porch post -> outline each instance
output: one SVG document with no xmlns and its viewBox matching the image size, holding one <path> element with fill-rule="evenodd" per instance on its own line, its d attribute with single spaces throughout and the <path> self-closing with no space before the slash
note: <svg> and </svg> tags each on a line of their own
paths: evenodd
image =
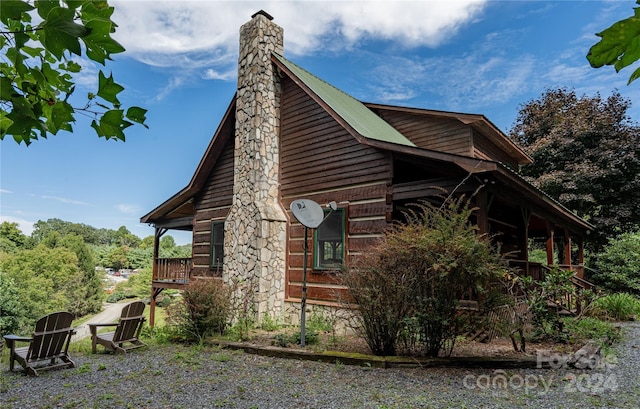
<svg viewBox="0 0 640 409">
<path fill-rule="evenodd" d="M 163 233 L 162 233 L 160 228 L 156 227 L 154 237 L 153 257 L 152 270 L 152 284 L 150 302 L 150 321 L 149 323 L 151 327 L 154 327 L 155 321 L 155 308 L 156 304 L 155 299 L 156 295 L 155 288 L 153 283 L 157 276 L 159 252 L 159 240 Z"/>
<path fill-rule="evenodd" d="M 548 237 L 546 242 L 547 264 L 550 266 L 554 264 L 554 232 L 555 226 L 551 223 L 547 221 L 547 233 Z"/>
<path fill-rule="evenodd" d="M 584 279 L 585 268 L 584 265 L 584 240 L 582 236 L 578 236 L 577 241 L 578 247 L 577 262 L 579 266 L 578 270 L 578 274 L 579 278 Z"/>
<path fill-rule="evenodd" d="M 565 228 L 564 231 L 564 237 L 565 241 L 564 246 L 564 252 L 565 264 L 569 265 L 569 270 L 574 270 L 572 269 L 571 248 L 571 236 L 569 230 Z"/>
<path fill-rule="evenodd" d="M 528 255 L 528 245 L 529 247 L 528 238 L 529 240 L 528 231 L 531 214 L 531 210 L 521 207 L 521 211 L 523 220 L 524 229 L 524 233 L 521 237 L 520 247 L 522 252 L 523 260 L 527 262 L 527 270 L 528 268 L 528 264 L 529 260 Z"/>
<path fill-rule="evenodd" d="M 584 241 L 582 237 L 581 236 L 577 238 L 578 244 L 578 256 L 577 254 L 578 260 L 578 264 L 583 265 L 584 265 Z"/>
<path fill-rule="evenodd" d="M 488 193 L 486 189 L 481 189 L 477 194 L 476 199 L 476 203 L 478 207 L 477 214 L 477 223 L 480 234 L 484 234 L 488 233 L 489 228 L 488 217 L 489 208 L 488 199 Z"/>
</svg>

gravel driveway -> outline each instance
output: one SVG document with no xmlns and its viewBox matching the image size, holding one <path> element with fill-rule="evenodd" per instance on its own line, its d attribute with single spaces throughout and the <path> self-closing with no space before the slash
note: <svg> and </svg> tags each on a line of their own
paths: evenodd
<svg viewBox="0 0 640 409">
<path fill-rule="evenodd" d="M 105 354 L 73 356 L 79 368 L 44 372 L 40 378 L 30 378 L 15 372 L 10 374 L 6 361 L 0 373 L 0 408 L 217 408 L 511 408 L 515 407 L 548 408 L 638 408 L 640 400 L 640 323 L 625 324 L 625 336 L 622 342 L 615 346 L 599 368 L 589 371 L 581 371 L 569 368 L 508 370 L 435 368 L 380 369 L 266 357 L 236 351 L 178 346 L 163 346 L 133 351 L 125 356 Z"/>
</svg>

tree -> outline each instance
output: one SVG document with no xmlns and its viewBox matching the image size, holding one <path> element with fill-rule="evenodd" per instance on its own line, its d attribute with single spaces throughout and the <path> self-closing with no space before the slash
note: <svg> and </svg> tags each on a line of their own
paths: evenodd
<svg viewBox="0 0 640 409">
<path fill-rule="evenodd" d="M 0 223 L 0 237 L 5 238 L 10 241 L 14 243 L 18 247 L 23 247 L 28 239 L 19 228 L 18 224 L 13 222 L 5 222 Z"/>
<path fill-rule="evenodd" d="M 634 8 L 634 15 L 628 18 L 615 23 L 613 25 L 601 32 L 596 34 L 602 39 L 590 48 L 587 58 L 593 68 L 599 68 L 605 65 L 613 65 L 617 72 L 640 59 L 640 47 L 637 46 L 640 41 L 640 8 Z M 640 67 L 631 74 L 628 85 L 640 76 Z M 635 2 L 640 5 L 640 0 Z"/>
<path fill-rule="evenodd" d="M 77 282 L 74 284 L 75 289 L 70 312 L 77 316 L 81 316 L 100 311 L 103 298 L 102 282 L 95 268 L 96 263 L 92 253 L 88 245 L 83 241 L 82 237 L 74 233 L 65 236 L 60 242 L 60 246 L 68 249 L 74 252 L 78 259 L 78 266 L 81 272 Z"/>
<path fill-rule="evenodd" d="M 168 235 L 170 236 L 165 236 L 161 238 L 159 243 L 160 247 L 160 250 L 170 251 L 171 250 L 176 246 L 175 240 L 172 236 Z"/>
<path fill-rule="evenodd" d="M 6 274 L 0 271 L 0 336 L 12 333 L 18 333 L 24 328 L 29 320 L 26 314 L 24 306 L 13 279 Z"/>
<path fill-rule="evenodd" d="M 137 247 L 140 243 L 140 238 L 132 234 L 125 226 L 121 226 L 116 232 L 116 236 L 119 244 L 123 246 L 133 247 Z"/>
<path fill-rule="evenodd" d="M 27 236 L 25 236 L 19 228 L 17 223 L 9 222 L 4 222 L 0 223 L 0 252 L 13 253 L 19 249 L 25 248 L 28 240 Z"/>
<path fill-rule="evenodd" d="M 47 237 L 51 232 L 58 232 L 61 236 L 65 236 L 70 233 L 74 233 L 82 237 L 87 244 L 92 244 L 99 245 L 120 244 L 120 230 L 107 229 L 103 228 L 99 229 L 82 223 L 75 223 L 61 220 L 56 218 L 44 220 L 40 220 L 34 224 L 34 229 L 31 235 L 32 239 L 38 244 Z M 134 241 L 140 238 L 131 239 Z M 129 233 L 125 227 L 126 233 Z"/>
<path fill-rule="evenodd" d="M 25 310 L 25 316 L 33 321 L 46 314 L 58 310 L 68 310 L 76 288 L 75 283 L 79 282 L 82 274 L 78 267 L 78 258 L 72 251 L 62 247 L 54 248 L 49 248 L 43 245 L 38 245 L 34 249 L 21 251 L 12 255 L 3 256 L 0 262 L 0 269 L 10 277 L 14 282 Z"/>
<path fill-rule="evenodd" d="M 117 26 L 111 19 L 114 8 L 109 6 L 107 1 L 79 0 L 35 1 L 33 6 L 26 1 L 7 0 L 0 2 L 0 46 L 3 58 L 0 64 L 0 141 L 10 134 L 16 142 L 28 145 L 34 140 L 56 134 L 61 130 L 73 132 L 72 126 L 78 114 L 85 114 L 93 117 L 91 126 L 100 138 L 125 140 L 124 130 L 135 123 L 145 126 L 146 110 L 133 106 L 126 109 L 122 107 L 117 95 L 125 89 L 116 82 L 111 74 L 107 76 L 101 69 L 98 74 L 98 90 L 88 93 L 86 103 L 82 106 L 72 106 L 70 102 L 76 88 L 73 77 L 82 71 L 82 66 L 73 60 L 74 56 L 80 57 L 84 48 L 85 57 L 104 66 L 106 61 L 111 59 L 111 55 L 125 51 L 123 47 L 111 37 Z M 37 24 L 32 23 L 33 19 L 42 20 Z"/>
<path fill-rule="evenodd" d="M 108 261 L 108 265 L 118 270 L 130 267 L 128 256 L 131 250 L 128 246 L 119 246 L 111 249 L 107 257 Z"/>
<path fill-rule="evenodd" d="M 150 235 L 143 238 L 140 243 L 139 248 L 144 250 L 147 249 L 153 249 L 155 239 L 153 235 Z"/>
<path fill-rule="evenodd" d="M 509 135 L 533 157 L 533 163 L 522 168 L 521 173 L 529 181 L 568 208 L 594 225 L 597 229 L 589 238 L 590 249 L 598 251 L 606 243 L 608 238 L 637 228 L 637 216 L 640 212 L 640 128 L 629 120 L 627 112 L 631 104 L 618 93 L 614 93 L 604 101 L 599 94 L 594 97 L 577 97 L 574 91 L 563 89 L 546 90 L 539 99 L 530 101 L 521 106 L 516 122 Z"/>
</svg>

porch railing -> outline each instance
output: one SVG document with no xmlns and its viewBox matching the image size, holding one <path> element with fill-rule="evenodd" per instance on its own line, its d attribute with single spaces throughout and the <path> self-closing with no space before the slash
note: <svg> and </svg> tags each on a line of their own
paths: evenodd
<svg viewBox="0 0 640 409">
<path fill-rule="evenodd" d="M 544 281 L 547 272 L 550 271 L 550 267 L 547 266 L 540 263 L 520 260 L 509 260 L 509 266 L 519 268 L 523 275 L 532 277 L 536 281 Z M 574 272 L 574 282 L 577 286 L 581 286 L 587 289 L 592 289 L 593 285 L 584 279 L 584 273 L 585 267 L 582 265 L 558 265 L 558 267 L 563 270 L 569 270 Z"/>
<path fill-rule="evenodd" d="M 182 283 L 188 283 L 191 275 L 192 267 L 192 258 L 158 258 L 156 261 L 156 268 L 155 273 L 153 276 L 153 281 L 173 282 Z"/>
<path fill-rule="evenodd" d="M 571 279 L 571 283 L 573 284 L 574 290 L 566 293 L 550 295 L 549 301 L 553 303 L 557 309 L 562 310 L 571 314 L 580 314 L 583 306 L 581 304 L 582 299 L 581 292 L 585 290 L 594 290 L 594 285 L 582 278 L 584 274 L 584 266 L 580 265 L 558 265 L 560 269 L 573 271 L 574 273 Z M 543 281 L 547 273 L 551 271 L 550 267 L 538 263 L 516 260 L 509 262 L 512 267 L 519 268 L 524 276 L 531 276 L 536 281 Z"/>
</svg>

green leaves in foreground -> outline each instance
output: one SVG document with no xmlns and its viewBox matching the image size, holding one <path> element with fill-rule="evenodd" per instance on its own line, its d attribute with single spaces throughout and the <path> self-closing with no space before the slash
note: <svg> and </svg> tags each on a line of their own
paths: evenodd
<svg viewBox="0 0 640 409">
<path fill-rule="evenodd" d="M 78 98 L 72 97 L 76 88 L 74 79 L 82 70 L 82 66 L 71 59 L 74 55 L 81 58 L 83 48 L 87 58 L 103 65 L 112 55 L 126 50 L 110 36 L 118 27 L 111 19 L 114 9 L 104 0 L 35 1 L 33 6 L 26 1 L 4 0 L 0 4 L 0 49 L 4 57 L 0 62 L 0 141 L 10 134 L 16 142 L 28 145 L 34 140 L 56 134 L 61 130 L 72 132 L 78 114 L 93 117 L 91 126 L 100 138 L 125 140 L 124 130 L 135 123 L 145 126 L 146 110 L 138 107 L 122 107 L 117 95 L 125 89 L 116 82 L 111 74 L 107 76 L 100 69 L 98 77 L 98 90 L 87 94 L 86 103 L 76 106 L 72 105 Z M 33 13 L 37 13 L 42 20 L 37 26 L 31 25 Z"/>
<path fill-rule="evenodd" d="M 626 19 L 616 22 L 612 26 L 597 34 L 601 39 L 598 43 L 592 46 L 587 54 L 587 58 L 593 68 L 599 68 L 605 65 L 613 65 L 617 72 L 640 59 L 640 8 L 634 8 L 634 15 Z M 631 74 L 628 85 L 640 76 L 640 67 Z M 640 0 L 637 0 L 637 4 L 640 4 Z"/>
</svg>

